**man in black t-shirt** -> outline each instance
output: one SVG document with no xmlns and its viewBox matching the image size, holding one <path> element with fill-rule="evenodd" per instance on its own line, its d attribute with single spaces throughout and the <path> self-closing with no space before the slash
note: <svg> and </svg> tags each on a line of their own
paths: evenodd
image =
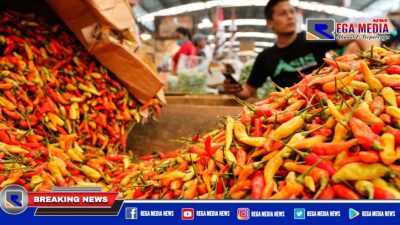
<svg viewBox="0 0 400 225">
<path fill-rule="evenodd" d="M 326 52 L 332 49 L 337 49 L 352 42 L 352 40 L 340 40 L 324 42 L 317 42 L 307 41 L 304 32 L 296 34 L 296 10 L 288 0 L 270 0 L 265 8 L 265 14 L 267 21 L 267 26 L 273 30 L 277 36 L 277 41 L 274 46 L 267 48 L 258 55 L 256 59 L 251 73 L 246 83 L 242 85 L 233 83 L 229 80 L 224 81 L 225 92 L 233 94 L 240 98 L 245 99 L 253 96 L 257 89 L 263 85 L 268 76 L 278 85 L 282 87 L 289 87 L 301 80 L 299 72 L 306 74 L 310 73 L 321 65 Z M 379 41 L 370 41 L 359 39 L 353 41 L 362 49 L 369 49 L 372 45 L 376 46 L 380 45 Z"/>
</svg>

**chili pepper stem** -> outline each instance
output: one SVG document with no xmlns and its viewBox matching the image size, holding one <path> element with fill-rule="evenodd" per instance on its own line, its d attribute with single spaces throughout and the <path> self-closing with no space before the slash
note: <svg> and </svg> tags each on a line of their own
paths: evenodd
<svg viewBox="0 0 400 225">
<path fill-rule="evenodd" d="M 297 178 L 297 181 L 302 184 L 304 184 L 304 180 L 305 176 L 306 176 L 324 160 L 322 157 L 321 159 L 320 159 L 309 168 L 304 172 L 306 173 L 304 173 Z"/>
<path fill-rule="evenodd" d="M 327 187 L 328 183 L 328 179 L 327 179 L 323 177 L 320 180 L 320 187 L 319 189 L 314 196 L 313 199 L 318 199 L 318 198 L 321 194 L 323 190 Z"/>
</svg>

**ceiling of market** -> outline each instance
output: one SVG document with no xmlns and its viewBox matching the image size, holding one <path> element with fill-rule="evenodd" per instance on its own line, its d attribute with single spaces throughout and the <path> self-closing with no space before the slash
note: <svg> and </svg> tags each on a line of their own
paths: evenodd
<svg viewBox="0 0 400 225">
<path fill-rule="evenodd" d="M 263 8 L 269 0 L 175 0 L 140 0 L 138 6 L 134 7 L 134 13 L 139 22 L 151 31 L 155 31 L 154 20 L 156 16 L 171 16 L 188 13 L 192 15 L 198 23 L 196 29 L 201 32 L 208 34 L 212 33 L 211 27 L 212 13 L 218 7 L 223 7 L 226 33 L 231 23 L 230 20 L 232 10 L 236 13 L 236 24 L 243 37 L 238 38 L 248 38 L 244 33 L 251 31 L 257 42 L 261 47 L 265 47 L 272 43 L 274 38 L 273 35 L 261 35 L 264 33 L 273 33 L 265 27 Z M 321 0 L 307 1 L 291 0 L 291 3 L 298 8 L 303 17 L 303 25 L 305 22 L 305 18 L 316 18 L 327 17 L 336 19 L 336 21 L 345 21 L 353 18 L 362 17 L 379 17 L 384 16 L 390 11 L 400 8 L 400 0 Z M 259 37 L 256 33 L 260 33 Z"/>
<path fill-rule="evenodd" d="M 145 10 L 149 12 L 153 12 L 159 10 L 172 7 L 186 4 L 195 2 L 199 2 L 195 0 L 143 0 L 139 3 Z M 350 8 L 355 9 L 361 11 L 373 2 L 376 0 L 351 0 L 350 3 Z M 331 5 L 342 6 L 347 1 L 341 0 L 324 0 L 320 1 L 315 1 L 318 2 L 323 3 Z M 233 3 L 236 0 L 232 0 Z"/>
</svg>

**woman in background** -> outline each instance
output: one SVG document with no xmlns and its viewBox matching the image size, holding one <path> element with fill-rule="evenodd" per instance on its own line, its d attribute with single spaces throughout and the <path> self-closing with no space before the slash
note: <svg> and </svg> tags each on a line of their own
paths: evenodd
<svg viewBox="0 0 400 225">
<path fill-rule="evenodd" d="M 173 72 L 175 75 L 177 71 L 177 67 L 179 60 L 179 59 L 182 54 L 188 56 L 192 55 L 196 56 L 197 54 L 197 50 L 193 43 L 191 41 L 191 35 L 188 29 L 187 29 L 183 27 L 179 27 L 176 29 L 177 35 L 178 33 L 179 39 L 178 38 L 177 43 L 180 47 L 180 48 L 177 53 L 173 56 Z"/>
</svg>

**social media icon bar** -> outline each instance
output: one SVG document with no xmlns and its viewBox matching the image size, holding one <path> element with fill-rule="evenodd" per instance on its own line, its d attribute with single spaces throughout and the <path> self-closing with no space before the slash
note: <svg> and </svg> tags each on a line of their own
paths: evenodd
<svg viewBox="0 0 400 225">
<path fill-rule="evenodd" d="M 134 207 L 128 207 L 126 208 L 125 209 L 125 219 L 135 220 L 138 219 L 138 212 L 139 214 L 138 208 Z"/>
<path fill-rule="evenodd" d="M 305 209 L 303 208 L 295 208 L 294 211 L 294 219 L 298 220 L 303 219 L 305 219 Z"/>
<path fill-rule="evenodd" d="M 0 205 L 3 210 L 4 211 L 9 214 L 13 214 L 14 215 L 19 214 L 26 210 L 28 203 L 28 196 L 27 192 L 22 186 L 18 185 L 9 185 L 2 190 L 0 194 Z"/>
<path fill-rule="evenodd" d="M 360 215 L 359 211 L 356 210 L 352 208 L 349 208 L 349 219 L 353 219 Z"/>
<path fill-rule="evenodd" d="M 247 208 L 238 208 L 237 211 L 237 219 L 240 220 L 249 220 L 250 216 L 250 210 Z"/>
<path fill-rule="evenodd" d="M 194 209 L 192 208 L 182 208 L 181 215 L 182 220 L 193 220 L 194 218 Z"/>
</svg>

